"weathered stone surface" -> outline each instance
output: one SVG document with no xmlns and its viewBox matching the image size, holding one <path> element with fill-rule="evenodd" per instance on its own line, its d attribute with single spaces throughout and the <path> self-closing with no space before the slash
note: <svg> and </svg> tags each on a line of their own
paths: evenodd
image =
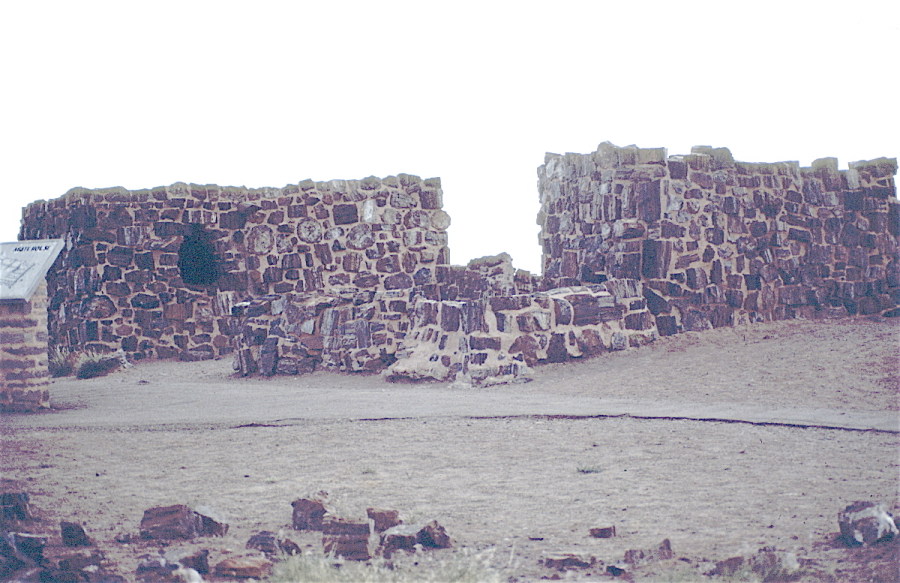
<svg viewBox="0 0 900 583">
<path fill-rule="evenodd" d="M 435 521 L 425 524 L 411 525 L 399 524 L 384 531 L 380 536 L 382 554 L 388 559 L 393 552 L 401 549 L 412 553 L 417 545 L 421 545 L 422 549 L 431 549 L 450 548 L 452 543 L 444 528 Z"/>
<path fill-rule="evenodd" d="M 899 534 L 893 518 L 884 504 L 877 502 L 854 502 L 838 513 L 838 521 L 842 538 L 848 546 L 870 545 L 883 540 L 889 540 Z"/>
<path fill-rule="evenodd" d="M 369 551 L 369 523 L 355 522 L 343 519 L 334 519 L 326 521 L 323 525 L 323 549 L 325 554 L 333 554 L 349 560 L 367 560 L 371 557 Z"/>
<path fill-rule="evenodd" d="M 327 511 L 321 501 L 308 499 L 297 499 L 291 503 L 293 508 L 292 519 L 292 525 L 295 530 L 308 530 L 321 531 L 323 528 L 323 519 Z"/>
<path fill-rule="evenodd" d="M 705 575 L 715 577 L 730 577 L 743 574 L 748 571 L 761 578 L 761 580 L 774 582 L 795 580 L 800 566 L 796 556 L 792 553 L 760 549 L 756 554 L 749 557 L 738 556 L 717 562 L 715 568 Z"/>
<path fill-rule="evenodd" d="M 597 538 L 610 538 L 615 537 L 615 526 L 605 526 L 603 527 L 599 527 L 591 528 L 589 532 L 592 537 Z"/>
<path fill-rule="evenodd" d="M 658 547 L 647 550 L 626 550 L 624 557 L 624 561 L 633 566 L 637 566 L 653 562 L 671 559 L 674 555 L 671 549 L 671 545 L 669 539 L 664 539 Z"/>
<path fill-rule="evenodd" d="M 135 571 L 135 580 L 139 583 L 180 583 L 184 580 L 176 572 L 179 568 L 179 564 L 171 562 L 162 556 L 143 555 L 139 561 Z"/>
<path fill-rule="evenodd" d="M 61 521 L 60 526 L 62 541 L 65 546 L 75 547 L 80 546 L 92 546 L 93 544 L 85 532 L 81 525 L 73 522 Z"/>
<path fill-rule="evenodd" d="M 260 531 L 249 538 L 244 548 L 258 550 L 269 556 L 277 555 L 280 552 L 289 555 L 301 554 L 301 550 L 297 544 L 289 539 L 280 539 L 273 532 L 267 531 Z"/>
<path fill-rule="evenodd" d="M 343 225 L 355 223 L 359 221 L 358 210 L 356 204 L 341 204 L 335 206 L 332 212 L 333 219 L 335 225 Z"/>
<path fill-rule="evenodd" d="M 444 528 L 435 521 L 431 521 L 420 528 L 417 535 L 417 539 L 418 543 L 427 548 L 450 548 L 452 543 Z"/>
<path fill-rule="evenodd" d="M 704 292 L 704 303 L 724 303 L 730 314 L 714 309 L 705 318 L 714 326 L 790 317 L 820 317 L 836 304 L 845 304 L 849 312 L 866 315 L 895 309 L 875 299 L 887 279 L 877 267 L 900 262 L 900 205 L 894 197 L 893 179 L 878 179 L 857 170 L 801 169 L 790 163 L 768 164 L 737 163 L 717 153 L 719 149 L 701 148 L 687 157 L 672 157 L 666 166 L 641 161 L 640 148 L 618 148 L 607 143 L 591 154 L 549 155 L 539 171 L 541 241 L 545 284 L 602 281 L 611 278 L 641 278 L 668 282 L 654 288 L 662 301 L 653 305 L 657 328 L 664 324 L 667 335 L 679 331 L 665 302 L 692 295 L 693 290 Z M 559 172 L 559 167 L 590 167 L 599 159 L 607 160 L 617 180 L 610 184 L 609 173 Z M 844 299 L 839 290 L 850 281 L 863 282 L 864 292 Z M 708 294 L 710 283 L 720 287 L 721 295 Z M 812 277 L 808 265 L 821 266 Z M 893 281 L 889 287 L 900 288 L 900 281 Z M 782 290 L 781 285 L 804 287 Z M 749 299 L 747 292 L 762 292 Z M 696 328 L 694 321 L 683 328 Z"/>
<path fill-rule="evenodd" d="M 336 518 L 324 522 L 322 529 L 323 534 L 330 535 L 347 535 L 368 537 L 370 533 L 368 522 L 356 522 L 345 519 Z"/>
<path fill-rule="evenodd" d="M 543 562 L 544 566 L 548 568 L 560 571 L 575 569 L 585 569 L 594 567 L 597 563 L 597 559 L 591 555 L 583 553 L 554 553 L 544 557 Z"/>
<path fill-rule="evenodd" d="M 184 505 L 174 505 L 166 507 L 155 507 L 144 511 L 140 526 L 140 533 L 142 538 L 159 540 L 182 539 L 191 539 L 198 536 L 222 536 L 227 533 L 228 525 L 196 512 Z"/>
<path fill-rule="evenodd" d="M 217 576 L 226 577 L 248 579 L 248 578 L 259 579 L 265 578 L 270 574 L 273 563 L 263 556 L 252 556 L 246 556 L 230 557 L 221 561 L 215 565 L 214 572 Z"/>
<path fill-rule="evenodd" d="M 29 496 L 27 492 L 2 492 L 0 495 L 0 522 L 5 523 L 12 521 L 28 521 L 32 520 L 29 503 Z"/>
<path fill-rule="evenodd" d="M 398 525 L 402 522 L 399 518 L 399 512 L 396 510 L 392 510 L 376 508 L 367 508 L 367 517 L 374 522 L 374 530 L 377 532 L 383 532 Z"/>
<path fill-rule="evenodd" d="M 297 223 L 297 236 L 303 241 L 307 243 L 318 243 L 322 238 L 323 230 L 319 222 L 315 219 L 309 218 L 301 221 Z"/>
<path fill-rule="evenodd" d="M 13 570 L 27 566 L 35 566 L 43 564 L 45 560 L 43 553 L 48 540 L 45 536 L 28 533 L 16 532 L 7 532 L 0 539 L 0 569 L 14 567 Z"/>
<path fill-rule="evenodd" d="M 348 248 L 358 250 L 363 250 L 372 246 L 375 242 L 371 227 L 371 226 L 365 223 L 361 223 L 353 226 L 349 231 L 347 235 L 347 244 Z"/>
<path fill-rule="evenodd" d="M 403 550 L 409 552 L 415 552 L 415 546 L 418 542 L 418 533 L 421 527 L 420 525 L 398 525 L 386 530 L 382 533 L 380 538 L 381 544 L 381 553 L 388 560 L 393 553 L 399 550 Z"/>
<path fill-rule="evenodd" d="M 130 303 L 133 307 L 148 310 L 156 308 L 160 306 L 160 302 L 158 297 L 148 294 L 141 293 L 136 295 L 131 299 Z"/>
<path fill-rule="evenodd" d="M 180 553 L 177 557 L 177 562 L 185 568 L 193 569 L 203 576 L 209 572 L 209 550 L 205 549 L 201 549 L 188 554 Z"/>
</svg>

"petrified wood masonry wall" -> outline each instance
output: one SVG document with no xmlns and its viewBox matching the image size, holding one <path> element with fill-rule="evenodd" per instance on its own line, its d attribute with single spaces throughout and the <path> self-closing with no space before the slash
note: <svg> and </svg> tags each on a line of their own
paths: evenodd
<svg viewBox="0 0 900 583">
<path fill-rule="evenodd" d="M 642 283 L 636 280 L 610 280 L 603 284 L 551 290 L 544 292 L 503 295 L 476 294 L 455 300 L 429 300 L 416 289 L 369 292 L 271 294 L 240 303 L 234 309 L 240 332 L 235 338 L 236 353 L 235 368 L 241 375 L 303 374 L 321 368 L 334 371 L 387 371 L 388 376 L 446 381 L 459 380 L 485 385 L 527 379 L 532 365 L 541 362 L 555 362 L 648 344 L 658 335 L 642 294 Z"/>
<path fill-rule="evenodd" d="M 68 245 L 48 274 L 50 344 L 107 351 L 122 348 L 133 359 L 148 357 L 195 359 L 211 358 L 232 351 L 232 306 L 253 297 L 298 292 L 357 290 L 378 292 L 416 287 L 436 296 L 435 272 L 449 262 L 446 231 L 450 217 L 442 211 L 441 181 L 400 174 L 395 177 L 315 182 L 308 180 L 279 189 L 257 189 L 179 184 L 147 190 L 129 191 L 120 188 L 96 190 L 74 189 L 59 199 L 34 202 L 24 210 L 20 239 L 65 238 Z"/>
<path fill-rule="evenodd" d="M 644 296 L 661 335 L 755 321 L 854 314 L 871 314 L 893 309 L 900 301 L 900 209 L 895 190 L 896 158 L 851 163 L 848 171 L 838 171 L 836 158 L 819 159 L 806 169 L 793 162 L 761 164 L 736 162 L 726 148 L 696 147 L 690 155 L 667 157 L 665 149 L 620 148 L 605 142 L 592 154 L 549 154 L 538 171 L 541 206 L 539 217 L 545 285 L 552 286 L 602 282 L 609 278 L 635 278 L 644 281 Z"/>
<path fill-rule="evenodd" d="M 554 289 L 543 292 L 493 296 L 475 300 L 447 301 L 418 300 L 410 314 L 410 331 L 396 353 L 397 359 L 387 371 L 390 375 L 415 379 L 460 380 L 485 385 L 519 381 L 528 378 L 531 366 L 541 362 L 556 362 L 644 345 L 655 340 L 657 333 L 641 292 L 641 282 L 636 280 L 608 280 L 605 284 Z"/>
</svg>

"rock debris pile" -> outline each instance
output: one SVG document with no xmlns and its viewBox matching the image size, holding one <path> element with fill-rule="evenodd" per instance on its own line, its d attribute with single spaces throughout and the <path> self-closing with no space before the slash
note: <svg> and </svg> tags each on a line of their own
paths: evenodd
<svg viewBox="0 0 900 583">
<path fill-rule="evenodd" d="M 36 517 L 26 492 L 0 492 L 0 579 L 20 581 L 65 581 L 117 583 L 133 580 L 143 583 L 199 583 L 205 580 L 261 579 L 270 575 L 275 564 L 305 551 L 283 529 L 257 531 L 247 539 L 244 553 L 223 548 L 224 543 L 215 543 L 229 533 L 229 524 L 180 504 L 145 510 L 136 534 L 121 533 L 109 541 L 89 536 L 80 523 L 62 521 L 55 532 Z M 405 524 L 396 509 L 368 508 L 364 520 L 332 515 L 326 508 L 327 494 L 322 491 L 313 497 L 294 500 L 290 528 L 297 533 L 321 533 L 321 553 L 339 560 L 365 562 L 375 560 L 388 561 L 399 552 L 412 553 L 453 548 L 453 541 L 438 521 Z M 629 579 L 636 570 L 673 570 L 680 565 L 711 566 L 701 575 L 727 578 L 751 576 L 769 582 L 790 581 L 820 576 L 832 581 L 835 577 L 794 553 L 766 547 L 753 554 L 737 556 L 711 563 L 705 559 L 677 558 L 668 538 L 652 548 L 626 550 L 622 558 L 608 563 L 589 552 L 554 551 L 545 553 L 538 564 L 551 574 L 542 578 L 559 579 L 561 573 L 572 571 Z M 880 502 L 855 502 L 837 514 L 839 532 L 832 537 L 835 550 L 864 550 L 893 552 L 896 565 L 898 530 L 892 516 Z M 133 545 L 138 555 L 133 566 L 112 563 L 101 549 L 113 545 Z M 587 530 L 584 535 L 602 539 L 616 537 L 614 526 L 600 526 Z"/>
</svg>

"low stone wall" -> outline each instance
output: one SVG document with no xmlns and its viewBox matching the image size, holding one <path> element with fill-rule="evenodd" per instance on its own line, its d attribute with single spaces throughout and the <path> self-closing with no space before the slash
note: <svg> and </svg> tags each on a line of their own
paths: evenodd
<svg viewBox="0 0 900 583">
<path fill-rule="evenodd" d="M 546 292 L 489 297 L 479 300 L 437 302 L 419 298 L 410 314 L 410 331 L 397 353 L 397 362 L 390 366 L 386 374 L 397 377 L 446 381 L 458 380 L 483 385 L 520 381 L 528 378 L 531 366 L 541 362 L 554 362 L 642 345 L 653 341 L 657 336 L 655 325 L 642 296 L 642 284 L 635 280 L 614 280 L 601 285 L 554 289 Z"/>
<path fill-rule="evenodd" d="M 234 339 L 235 353 L 235 370 L 242 376 L 257 373 L 269 376 L 276 374 L 296 375 L 321 369 L 346 372 L 380 371 L 393 362 L 397 347 L 409 328 L 408 310 L 410 293 L 404 289 L 378 292 L 358 292 L 269 295 L 239 304 L 233 310 L 238 332 Z"/>
<path fill-rule="evenodd" d="M 408 291 L 360 292 L 269 295 L 236 305 L 233 312 L 239 332 L 235 339 L 235 369 L 241 375 L 303 374 L 320 369 L 347 372 L 385 372 L 389 377 L 446 381 L 460 380 L 477 384 L 493 384 L 529 378 L 530 367 L 540 362 L 555 362 L 646 344 L 658 337 L 654 322 L 642 296 L 642 284 L 635 280 L 613 280 L 597 286 L 565 288 L 531 294 L 517 294 L 456 301 L 436 301 Z"/>
<path fill-rule="evenodd" d="M 2 381 L 0 388 L 0 412 L 32 411 L 50 406 L 49 389 L 47 314 L 47 284 L 42 280 L 30 300 L 11 300 L 0 302 L 0 377 Z"/>
</svg>

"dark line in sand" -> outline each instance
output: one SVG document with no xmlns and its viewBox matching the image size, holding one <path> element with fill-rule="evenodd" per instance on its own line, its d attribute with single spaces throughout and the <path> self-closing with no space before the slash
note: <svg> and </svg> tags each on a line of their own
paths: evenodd
<svg viewBox="0 0 900 583">
<path fill-rule="evenodd" d="M 475 419 L 537 418 L 550 419 L 569 419 L 573 420 L 586 419 L 619 418 L 629 418 L 647 420 L 683 420 L 703 422 L 712 422 L 755 425 L 760 426 L 779 426 L 801 428 L 813 428 L 865 432 L 873 432 L 895 434 L 900 434 L 900 431 L 874 428 L 862 428 L 815 424 L 811 423 L 795 423 L 771 421 L 752 421 L 736 419 L 686 417 L 674 416 L 645 416 L 628 414 L 608 415 L 585 415 L 549 414 L 545 415 L 537 414 L 535 415 L 523 415 L 479 416 L 470 416 L 466 418 Z"/>
</svg>

